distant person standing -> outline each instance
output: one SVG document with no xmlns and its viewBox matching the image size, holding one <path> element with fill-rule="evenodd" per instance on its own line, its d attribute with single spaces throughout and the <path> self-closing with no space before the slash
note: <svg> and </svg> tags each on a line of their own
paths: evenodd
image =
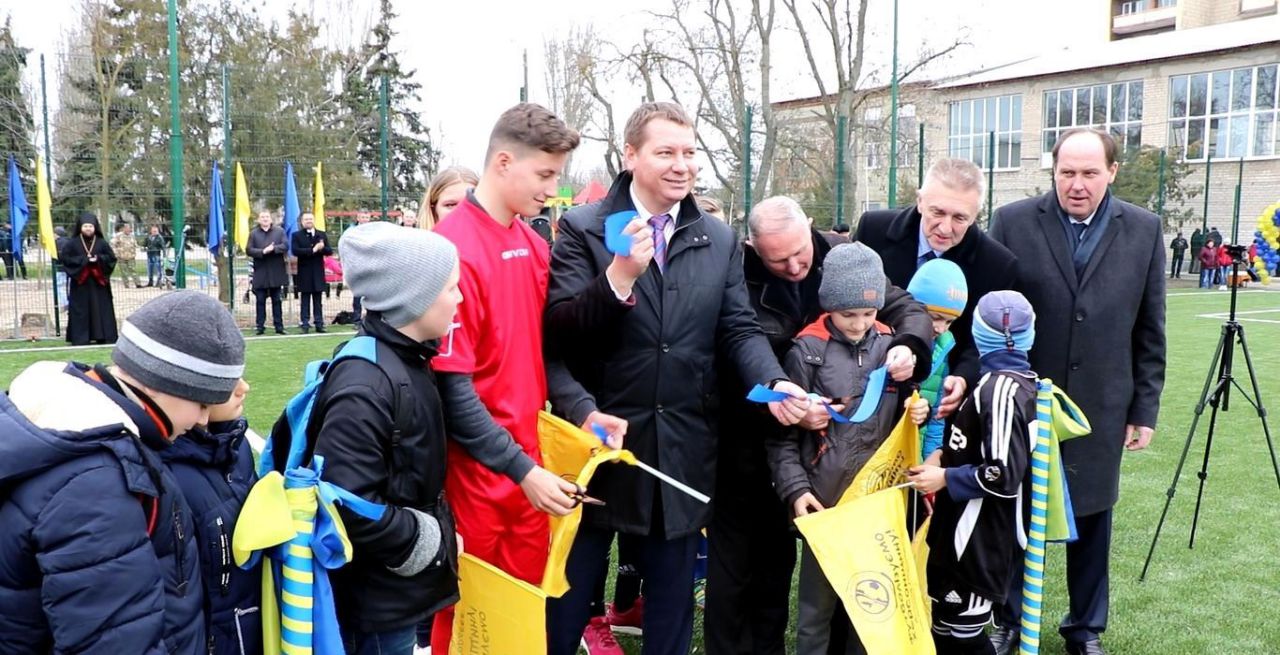
<svg viewBox="0 0 1280 655">
<path fill-rule="evenodd" d="M 116 255 L 118 262 L 118 267 L 122 272 L 122 287 L 128 288 L 130 280 L 135 288 L 141 287 L 136 268 L 137 250 L 137 243 L 133 233 L 132 223 L 122 222 L 112 240 L 112 248 Z"/>
<path fill-rule="evenodd" d="M 323 257 L 334 254 L 324 231 L 316 229 L 314 215 L 307 211 L 300 216 L 300 229 L 292 235 L 292 252 L 297 261 L 296 289 L 301 295 L 300 323 L 303 333 L 309 333 L 314 319 L 315 332 L 325 333 L 322 300 L 322 296 L 325 286 Z"/>
<path fill-rule="evenodd" d="M 246 251 L 253 262 L 251 285 L 256 301 L 255 310 L 256 334 L 260 335 L 264 332 L 266 316 L 266 300 L 270 298 L 274 328 L 277 334 L 285 334 L 283 323 L 281 300 L 282 289 L 287 281 L 286 264 L 285 260 L 287 249 L 284 231 L 281 227 L 274 225 L 271 213 L 264 211 L 259 214 L 257 220 L 257 228 L 252 231 L 247 242 Z"/>
<path fill-rule="evenodd" d="M 66 340 L 74 345 L 86 345 L 92 342 L 103 344 L 114 343 L 117 339 L 117 329 L 110 278 L 116 264 L 116 256 L 101 231 L 97 217 L 87 211 L 78 218 L 79 233 L 65 240 L 59 252 L 59 259 L 69 279 L 69 311 Z"/>
<path fill-rule="evenodd" d="M 163 254 L 166 248 L 166 243 L 157 225 L 152 225 L 149 229 L 149 234 L 144 244 L 147 257 L 148 287 L 153 287 L 157 285 L 157 279 L 162 286 L 164 281 L 163 261 Z"/>
<path fill-rule="evenodd" d="M 27 279 L 27 272 L 20 252 L 16 254 L 12 248 L 12 232 L 9 223 L 0 224 L 0 260 L 3 260 L 5 266 L 7 279 L 12 280 L 15 278 L 15 268 L 21 268 L 21 273 L 23 280 Z"/>
<path fill-rule="evenodd" d="M 1199 265 L 1198 256 L 1205 245 L 1207 238 L 1201 229 L 1197 228 L 1193 233 L 1190 239 L 1190 247 L 1192 254 L 1191 261 L 1188 268 L 1188 273 L 1199 273 Z"/>
<path fill-rule="evenodd" d="M 1170 273 L 1170 278 L 1180 278 L 1180 276 L 1185 254 L 1189 246 L 1188 242 L 1179 231 L 1169 245 L 1172 251 L 1172 263 Z"/>
</svg>

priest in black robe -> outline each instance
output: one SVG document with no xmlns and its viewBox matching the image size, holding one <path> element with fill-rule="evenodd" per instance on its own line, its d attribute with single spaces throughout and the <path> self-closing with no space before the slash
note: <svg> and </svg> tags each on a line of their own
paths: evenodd
<svg viewBox="0 0 1280 655">
<path fill-rule="evenodd" d="M 59 251 L 59 261 L 69 280 L 69 312 L 66 334 L 67 341 L 74 345 L 86 345 L 91 343 L 108 344 L 117 341 L 117 329 L 110 278 L 116 265 L 116 257 L 102 231 L 96 216 L 86 212 L 77 221 L 78 231 L 64 240 Z"/>
</svg>

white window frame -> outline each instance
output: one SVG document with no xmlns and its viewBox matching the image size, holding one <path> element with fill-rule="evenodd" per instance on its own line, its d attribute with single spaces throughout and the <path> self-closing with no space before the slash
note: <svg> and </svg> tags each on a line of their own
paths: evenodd
<svg viewBox="0 0 1280 655">
<path fill-rule="evenodd" d="M 1141 103 L 1135 118 L 1133 111 L 1135 93 L 1140 103 L 1146 86 L 1141 79 L 1046 90 L 1043 94 L 1041 135 L 1042 143 L 1042 166 L 1047 168 L 1051 159 L 1049 155 L 1056 141 L 1064 131 L 1078 127 L 1090 127 L 1105 130 L 1115 136 L 1117 131 L 1126 137 L 1119 142 L 1121 148 L 1141 146 L 1142 140 L 1141 126 L 1145 105 Z M 1103 117 L 1100 122 L 1094 108 L 1094 97 L 1101 90 L 1105 95 L 1102 104 Z M 1127 136 L 1129 128 L 1139 129 L 1137 144 L 1128 143 Z M 1087 116 L 1081 121 L 1079 104 L 1082 97 L 1089 97 L 1089 103 L 1085 106 Z M 1119 108 L 1118 115 L 1114 100 L 1118 90 L 1124 93 L 1124 101 Z M 1063 116 L 1061 100 L 1065 95 L 1070 97 L 1067 115 Z"/>
<path fill-rule="evenodd" d="M 1169 77 L 1168 146 L 1181 149 L 1182 162 L 1205 162 L 1212 147 L 1214 160 L 1255 160 L 1280 158 L 1280 61 L 1256 66 L 1222 69 Z M 1192 87 L 1204 82 L 1205 94 L 1203 111 L 1193 113 L 1191 101 Z M 1270 70 L 1272 91 L 1269 106 L 1260 97 L 1258 84 L 1264 72 Z M 1226 81 L 1226 97 L 1222 106 L 1214 106 L 1215 82 Z M 1248 98 L 1243 98 L 1245 107 L 1241 108 L 1236 97 L 1246 75 L 1248 83 Z M 1187 140 L 1192 129 L 1199 130 L 1200 147 L 1193 150 Z M 1259 129 L 1266 129 L 1270 137 L 1260 141 Z M 1183 109 L 1176 108 L 1180 100 Z M 1194 151 L 1195 156 L 1186 156 Z"/>
<path fill-rule="evenodd" d="M 997 146 L 995 172 L 1017 171 L 1021 168 L 1022 124 L 1022 93 L 1015 93 L 956 101 L 948 103 L 948 157 L 971 160 L 985 171 L 989 168 L 985 158 L 988 146 L 989 133 L 995 131 Z M 994 116 L 988 124 L 986 113 L 989 108 L 994 108 Z M 996 129 L 986 129 L 989 124 Z"/>
</svg>

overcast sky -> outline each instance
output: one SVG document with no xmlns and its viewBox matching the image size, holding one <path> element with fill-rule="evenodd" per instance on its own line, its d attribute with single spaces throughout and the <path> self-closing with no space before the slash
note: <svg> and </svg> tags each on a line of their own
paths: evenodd
<svg viewBox="0 0 1280 655">
<path fill-rule="evenodd" d="M 521 52 L 529 50 L 531 101 L 546 102 L 542 70 L 542 43 L 576 24 L 592 24 L 597 32 L 621 44 L 636 42 L 639 27 L 649 20 L 643 12 L 670 7 L 670 0 L 627 0 L 620 2 L 593 0 L 399 0 L 395 5 L 399 14 L 394 45 L 406 67 L 415 71 L 422 88 L 424 116 L 444 154 L 444 162 L 479 166 L 491 124 L 501 111 L 517 101 L 521 78 Z M 1106 37 L 1108 0 L 1093 0 L 1065 3 L 1060 0 L 900 0 L 900 60 L 913 62 L 923 42 L 942 45 L 962 33 L 972 45 L 946 63 L 956 72 L 1026 57 L 1062 46 L 1099 43 Z M 0 0 L 0 16 L 11 14 L 20 45 L 45 54 L 51 66 L 63 32 L 72 20 L 79 0 Z M 774 100 L 816 95 L 798 38 L 788 32 L 776 36 L 774 52 Z M 888 69 L 891 54 L 892 0 L 873 0 L 868 15 L 868 66 Z M 321 16 L 334 16 L 338 7 L 353 7 L 356 13 L 371 16 L 377 0 L 241 0 L 264 8 L 266 15 L 283 18 L 290 5 L 306 9 Z M 624 121 L 632 97 L 639 99 L 640 91 L 614 84 L 614 102 Z M 578 169 L 596 168 L 601 150 L 592 148 L 576 158 Z M 332 38 L 351 41 L 351 25 L 328 23 Z M 782 2 L 777 2 L 778 25 L 791 23 Z M 32 75 L 38 75 L 37 58 L 32 59 Z"/>
</svg>

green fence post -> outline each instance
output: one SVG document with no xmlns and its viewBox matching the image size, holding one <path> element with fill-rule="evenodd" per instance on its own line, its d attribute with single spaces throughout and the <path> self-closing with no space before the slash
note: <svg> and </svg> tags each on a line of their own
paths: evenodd
<svg viewBox="0 0 1280 655">
<path fill-rule="evenodd" d="M 388 220 L 388 144 L 389 140 L 388 129 L 388 97 L 389 93 L 387 76 L 385 70 L 381 76 L 380 107 L 380 167 L 381 207 L 382 221 Z"/>
<path fill-rule="evenodd" d="M 224 173 L 222 177 L 224 198 L 233 197 L 234 191 L 228 192 L 229 183 L 232 179 L 233 170 L 231 159 L 231 126 L 229 91 L 229 75 L 228 66 L 224 63 L 222 67 L 223 160 L 223 169 Z M 232 236 L 226 241 L 227 261 L 228 305 L 234 316 L 235 294 L 235 251 L 237 243 L 239 227 L 234 218 L 234 202 L 229 204 L 224 202 L 224 226 L 232 226 L 227 232 Z M 232 215 L 232 220 L 226 221 L 228 212 Z"/>
<path fill-rule="evenodd" d="M 184 191 L 182 155 L 183 151 L 183 142 L 180 113 L 180 76 L 178 56 L 177 15 L 176 0 L 167 0 L 169 61 L 170 105 L 171 130 L 170 135 L 170 159 L 172 224 L 176 245 L 175 287 L 179 289 L 186 289 Z"/>
<path fill-rule="evenodd" d="M 1210 177 L 1212 154 L 1211 152 L 1206 152 L 1206 164 L 1204 190 L 1204 207 L 1202 221 L 1202 232 L 1208 234 L 1208 224 L 1207 224 L 1209 208 L 1210 184 Z M 1209 147 L 1206 145 L 1206 149 Z"/>
<path fill-rule="evenodd" d="M 744 204 L 743 209 L 744 217 L 748 215 L 752 207 L 752 168 L 751 145 L 753 109 L 749 104 L 745 110 L 743 149 L 744 175 L 743 179 L 744 187 Z"/>
<path fill-rule="evenodd" d="M 847 118 L 843 115 L 838 115 L 837 120 L 835 174 L 835 216 L 834 225 L 844 225 L 845 187 L 844 183 L 845 169 L 846 138 L 847 128 Z"/>
<path fill-rule="evenodd" d="M 995 131 L 989 132 L 988 147 L 988 178 L 987 197 L 986 220 L 989 227 L 990 220 L 994 210 L 993 205 L 994 180 L 995 162 Z"/>
<path fill-rule="evenodd" d="M 918 126 L 918 168 L 917 191 L 923 187 L 925 172 L 924 166 L 925 128 L 924 122 L 920 122 Z"/>
<path fill-rule="evenodd" d="M 44 54 L 40 54 L 40 63 L 41 95 L 42 102 L 44 147 L 45 153 L 44 162 L 46 181 L 50 188 L 50 194 L 52 194 L 51 157 L 49 130 L 49 116 L 47 98 L 47 89 Z M 58 302 L 58 263 L 56 254 L 51 258 L 53 305 L 53 311 L 55 327 L 55 336 L 61 336 L 60 321 L 61 309 Z"/>
</svg>

